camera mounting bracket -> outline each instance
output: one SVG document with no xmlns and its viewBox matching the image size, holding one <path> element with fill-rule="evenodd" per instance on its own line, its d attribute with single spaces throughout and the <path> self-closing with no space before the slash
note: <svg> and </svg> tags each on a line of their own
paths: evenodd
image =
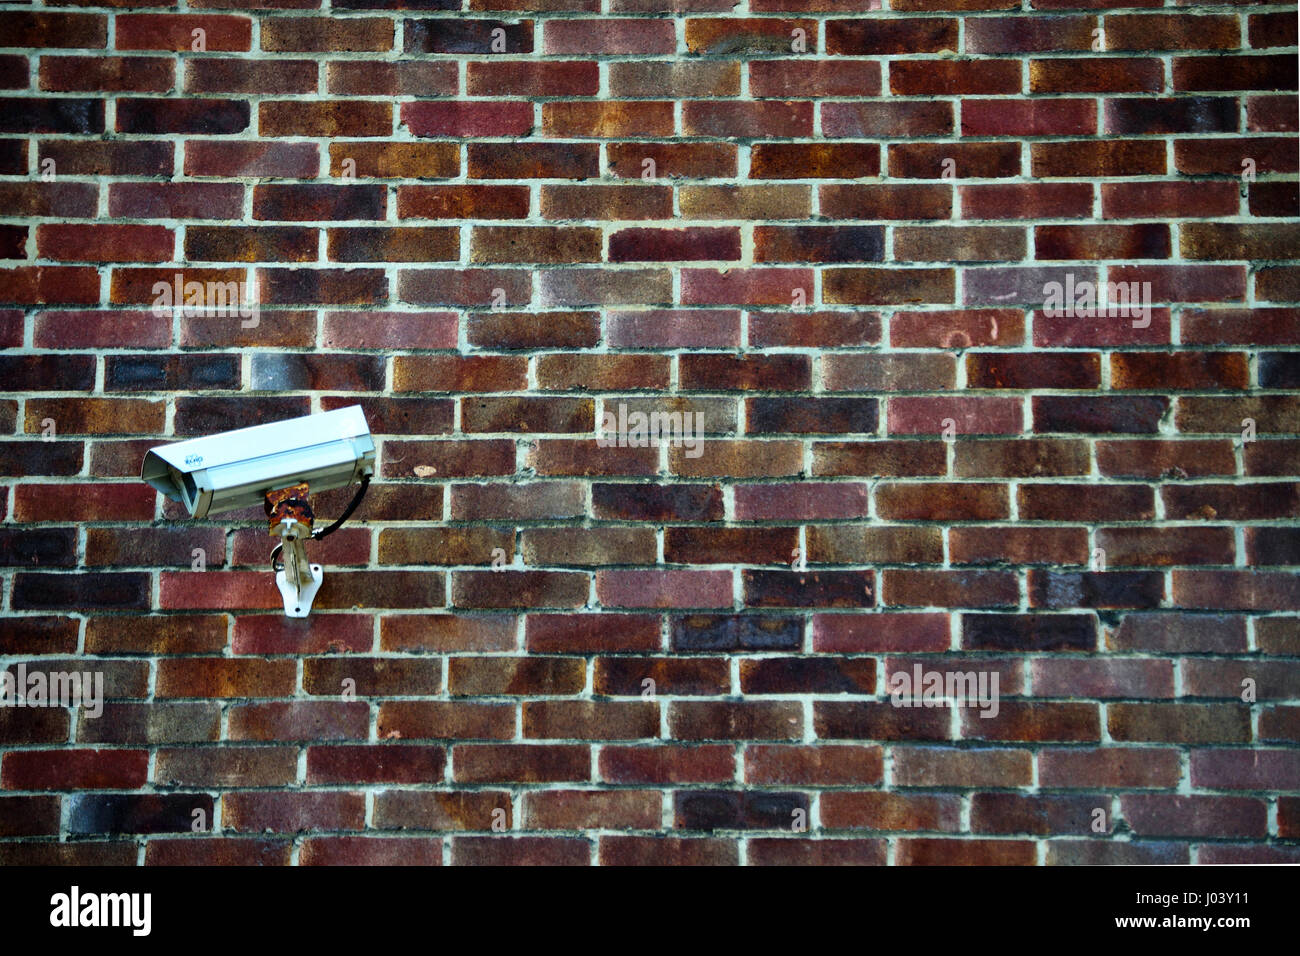
<svg viewBox="0 0 1300 956">
<path fill-rule="evenodd" d="M 266 493 L 264 506 L 269 519 L 269 534 L 280 537 L 284 561 L 283 568 L 277 570 L 275 579 L 282 596 L 286 616 L 294 618 L 307 618 L 323 579 L 322 565 L 309 563 L 304 542 L 311 538 L 314 517 L 309 500 L 309 485 L 304 482 Z"/>
</svg>

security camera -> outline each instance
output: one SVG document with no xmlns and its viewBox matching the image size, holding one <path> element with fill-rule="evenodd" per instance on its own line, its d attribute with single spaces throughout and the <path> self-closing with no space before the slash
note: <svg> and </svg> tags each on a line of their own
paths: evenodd
<svg viewBox="0 0 1300 956">
<path fill-rule="evenodd" d="M 306 481 L 315 492 L 346 486 L 373 472 L 375 449 L 361 406 L 350 407 L 193 439 L 152 449 L 145 455 L 140 478 L 168 497 L 181 502 L 194 518 L 261 505 L 267 492 Z"/>
<path fill-rule="evenodd" d="M 269 531 L 283 540 L 272 552 L 272 565 L 289 617 L 306 617 L 323 576 L 322 568 L 308 562 L 303 541 L 329 535 L 347 520 L 364 495 L 374 471 L 375 447 L 360 405 L 202 437 L 155 448 L 146 453 L 140 478 L 173 500 L 181 501 L 194 519 L 262 504 L 270 520 Z M 309 493 L 355 484 L 360 488 L 342 516 L 325 529 L 313 530 L 314 518 L 308 497 Z M 275 556 L 283 551 L 285 565 L 276 564 Z"/>
</svg>

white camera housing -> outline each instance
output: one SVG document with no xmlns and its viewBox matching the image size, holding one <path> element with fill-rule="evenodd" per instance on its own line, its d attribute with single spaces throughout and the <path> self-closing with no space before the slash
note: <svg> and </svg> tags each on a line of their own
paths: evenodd
<svg viewBox="0 0 1300 956">
<path fill-rule="evenodd" d="M 262 506 L 267 492 L 307 481 L 313 493 L 352 484 L 374 473 L 375 446 L 360 405 L 183 441 L 149 450 L 142 464 L 141 479 L 170 498 L 181 502 L 195 519 L 226 511 Z"/>
</svg>

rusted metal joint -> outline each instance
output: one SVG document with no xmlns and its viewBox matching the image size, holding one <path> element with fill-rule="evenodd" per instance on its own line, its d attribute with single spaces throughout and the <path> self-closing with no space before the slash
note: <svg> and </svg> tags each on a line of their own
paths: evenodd
<svg viewBox="0 0 1300 956">
<path fill-rule="evenodd" d="M 302 482 L 285 488 L 271 491 L 265 495 L 264 506 L 268 519 L 269 534 L 281 537 L 284 565 L 276 573 L 276 582 L 284 600 L 286 615 L 290 617 L 307 617 L 324 573 L 320 565 L 310 563 L 304 543 L 311 539 L 314 516 L 309 499 L 308 483 Z"/>
<path fill-rule="evenodd" d="M 270 534 L 274 536 L 283 536 L 285 523 L 296 522 L 309 535 L 313 527 L 314 515 L 309 498 L 310 489 L 308 484 L 304 482 L 268 492 L 265 497 L 264 508 L 269 520 L 268 525 Z"/>
</svg>

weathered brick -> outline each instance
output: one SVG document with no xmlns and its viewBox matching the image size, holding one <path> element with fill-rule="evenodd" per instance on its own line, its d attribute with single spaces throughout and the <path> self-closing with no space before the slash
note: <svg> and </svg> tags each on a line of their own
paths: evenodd
<svg viewBox="0 0 1300 956">
<path fill-rule="evenodd" d="M 485 54 L 492 52 L 503 53 L 532 53 L 534 48 L 534 22 L 530 20 L 507 21 L 482 18 L 433 18 L 427 19 L 408 19 L 403 23 L 404 52 L 408 54 L 450 54 L 454 53 Z M 501 40 L 501 46 L 494 45 L 494 40 Z"/>
<path fill-rule="evenodd" d="M 336 14 L 281 0 L 260 16 L 208 0 L 194 10 L 61 8 L 0 12 L 2 113 L 0 317 L 0 544 L 8 667 L 95 668 L 106 677 L 104 715 L 54 708 L 0 711 L 0 862 L 49 865 L 738 864 L 770 865 L 1287 863 L 1296 855 L 1300 589 L 1297 314 L 1294 18 L 1279 10 L 951 0 L 721 0 L 339 0 Z M 307 547 L 328 572 L 310 619 L 285 618 L 264 566 L 271 542 L 256 506 L 198 524 L 138 479 L 141 459 L 155 445 L 358 404 L 376 440 L 378 477 L 348 527 Z M 879 684 L 915 669 L 997 675 L 999 707 L 897 707 Z M 152 313 L 156 286 L 180 272 L 190 281 L 252 284 L 259 320 Z M 1050 282 L 1136 283 L 1140 315 L 1051 309 Z M 603 447 L 608 415 L 621 410 L 695 421 L 693 438 Z M 342 487 L 314 496 L 321 521 L 341 514 L 353 492 Z M 225 836 L 188 833 L 194 808 L 221 821 Z"/>
<path fill-rule="evenodd" d="M 222 798 L 222 819 L 224 825 L 235 831 L 284 833 L 288 834 L 324 830 L 359 830 L 364 827 L 365 799 L 361 793 L 342 791 L 290 792 L 251 791 L 224 794 Z"/>
<path fill-rule="evenodd" d="M 1029 62 L 1029 93 L 1044 93 L 1087 92 L 1092 93 L 1139 92 L 1159 92 L 1163 90 L 1163 64 L 1156 58 L 1147 58 L 1055 57 L 1050 59 L 1036 59 Z"/>
<path fill-rule="evenodd" d="M 107 34 L 107 17 L 102 15 L 45 11 L 30 12 L 24 11 L 6 11 L 0 19 L 6 36 L 14 41 L 13 46 L 35 48 L 50 47 L 103 49 Z"/>
<path fill-rule="evenodd" d="M 551 60 L 534 62 L 518 60 L 494 62 L 469 62 L 466 66 L 466 86 L 469 96 L 595 96 L 599 87 L 599 68 L 595 61 L 571 61 Z"/>
<path fill-rule="evenodd" d="M 813 117 L 812 103 L 807 101 L 787 101 L 765 100 L 748 103 L 721 101 L 689 101 L 683 104 L 682 117 L 683 132 L 687 135 L 724 139 L 753 139 L 771 137 L 794 137 L 807 136 L 812 133 Z"/>
<path fill-rule="evenodd" d="M 734 96 L 739 93 L 741 70 L 738 63 L 699 61 L 631 60 L 627 61 L 613 61 L 608 64 L 610 92 L 615 97 L 659 96 L 667 89 L 680 96 Z M 761 64 L 753 63 L 751 67 L 751 85 L 754 81 L 753 67 Z"/>
<path fill-rule="evenodd" d="M 316 63 L 304 59 L 263 62 L 232 58 L 198 58 L 187 61 L 185 72 L 185 92 L 207 92 L 269 94 L 300 94 L 317 92 L 317 71 Z"/>
<path fill-rule="evenodd" d="M 116 103 L 116 128 L 118 132 L 153 134 L 183 133 L 204 134 L 235 134 L 246 130 L 250 123 L 250 105 L 245 101 L 212 99 L 145 99 L 123 98 Z"/>
<path fill-rule="evenodd" d="M 260 41 L 262 50 L 267 52 L 386 51 L 393 49 L 394 22 L 390 19 L 379 17 L 349 18 L 309 17 L 278 17 L 269 19 L 260 25 Z"/>
<path fill-rule="evenodd" d="M 143 750 L 64 750 L 57 761 L 50 760 L 46 752 L 13 750 L 6 753 L 0 763 L 0 787 L 9 790 L 70 790 L 135 789 L 144 786 L 148 765 L 148 752 Z"/>
<path fill-rule="evenodd" d="M 881 601 L 891 606 L 1004 607 L 1016 604 L 1019 590 L 1014 575 L 999 571 L 887 570 L 882 573 Z"/>
<path fill-rule="evenodd" d="M 794 30 L 802 30 L 806 39 L 816 37 L 816 22 L 808 20 L 789 20 L 781 19 L 720 17 L 716 18 L 691 18 L 686 21 L 685 28 L 686 45 L 689 52 L 697 54 L 737 56 L 750 56 L 766 54 L 789 54 L 794 46 Z"/>
<path fill-rule="evenodd" d="M 600 138 L 604 139 L 664 136 L 671 134 L 674 124 L 673 103 L 665 101 L 655 102 L 645 101 L 609 103 L 580 101 L 542 104 L 542 128 L 545 133 L 559 137 Z"/>
<path fill-rule="evenodd" d="M 453 779 L 459 782 L 481 783 L 504 782 L 583 782 L 591 779 L 591 755 L 589 746 L 560 744 L 460 744 L 452 748 L 452 763 Z"/>
<path fill-rule="evenodd" d="M 994 95 L 1019 93 L 1021 88 L 1021 75 L 1018 62 L 1006 60 L 930 60 L 918 58 L 892 61 L 890 73 L 891 92 L 898 95 Z"/>
</svg>

